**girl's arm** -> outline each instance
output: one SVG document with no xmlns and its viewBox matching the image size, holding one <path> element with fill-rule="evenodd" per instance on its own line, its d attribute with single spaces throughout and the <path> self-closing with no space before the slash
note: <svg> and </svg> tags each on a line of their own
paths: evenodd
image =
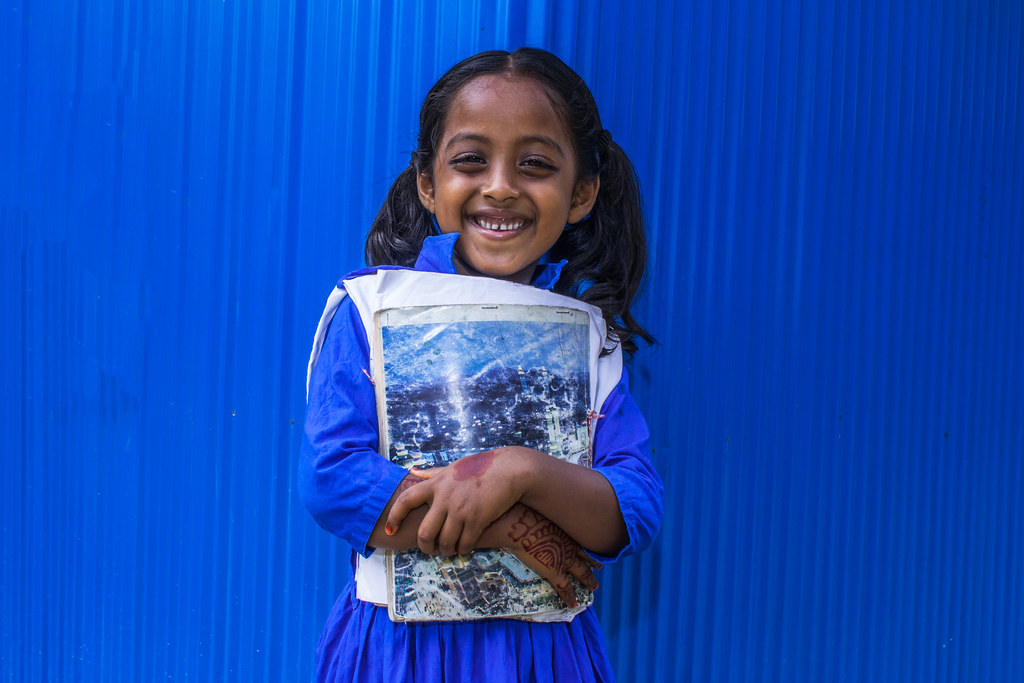
<svg viewBox="0 0 1024 683">
<path fill-rule="evenodd" d="M 618 555 L 629 543 L 629 536 L 615 492 L 607 478 L 597 470 L 563 461 L 544 453 L 528 449 L 516 449 L 522 451 L 519 455 L 523 460 L 523 492 L 519 500 L 555 521 L 583 546 L 598 555 L 606 557 Z"/>
<path fill-rule="evenodd" d="M 479 546 L 479 539 L 488 525 L 519 501 L 551 519 L 581 545 L 601 555 L 616 555 L 628 542 L 627 532 L 614 491 L 608 480 L 595 470 L 563 461 L 541 452 L 523 447 L 505 447 L 465 457 L 446 467 L 427 471 L 421 474 L 425 479 L 423 485 L 401 492 L 390 509 L 386 522 L 386 527 L 406 533 L 411 521 L 404 515 L 425 505 L 430 509 L 411 520 L 419 546 L 426 553 L 440 552 L 447 555 L 466 552 Z"/>
<path fill-rule="evenodd" d="M 391 508 L 387 522 L 393 529 L 403 528 L 402 518 L 409 510 L 428 503 L 432 506 L 419 524 L 419 547 L 437 547 L 447 554 L 472 548 L 486 526 L 518 501 L 545 515 L 591 552 L 606 559 L 613 559 L 625 552 L 640 549 L 649 544 L 661 523 L 663 486 L 650 461 L 647 451 L 648 433 L 644 419 L 628 391 L 626 375 L 605 402 L 595 435 L 595 469 L 574 465 L 530 449 L 512 446 L 466 457 L 448 467 L 431 471 L 426 485 L 402 493 Z"/>
<path fill-rule="evenodd" d="M 462 485 L 430 509 L 435 515 L 417 537 L 416 531 L 427 512 L 426 508 L 399 527 L 398 521 L 428 500 L 415 504 L 405 499 L 391 521 L 395 531 L 412 532 L 421 547 L 432 546 L 448 554 L 480 545 L 482 532 L 521 499 L 532 501 L 537 510 L 602 559 L 613 558 L 622 541 L 620 523 L 624 523 L 630 543 L 623 552 L 647 545 L 661 520 L 661 484 L 646 455 L 646 426 L 640 434 L 632 423 L 643 425 L 643 419 L 627 391 L 625 376 L 601 410 L 607 416 L 598 422 L 595 438 L 595 471 L 545 474 L 543 469 L 515 468 L 502 476 L 505 466 L 529 464 L 533 456 L 522 458 L 488 457 L 503 467 L 484 466 L 466 471 L 471 463 L 447 469 L 461 474 L 448 483 Z M 336 313 L 312 376 L 299 471 L 299 494 L 321 527 L 349 541 L 354 549 L 365 555 L 382 543 L 384 520 L 403 491 L 395 491 L 408 473 L 379 455 L 374 392 L 367 375 L 368 344 L 355 306 L 346 298 Z M 466 545 L 461 539 L 466 526 L 466 536 L 476 541 Z M 483 512 L 471 505 L 486 502 Z M 612 488 L 614 502 L 608 495 L 607 484 Z M 453 523 L 445 525 L 451 509 Z M 605 482 L 593 476 L 602 473 Z M 560 467 L 546 460 L 540 463 Z"/>
<path fill-rule="evenodd" d="M 380 456 L 374 387 L 369 378 L 369 346 L 358 310 L 347 296 L 341 303 L 328 329 L 323 346 L 311 376 L 298 473 L 298 494 L 320 526 L 350 543 L 353 549 L 366 556 L 372 552 L 370 538 L 378 519 L 407 473 L 405 469 Z"/>
<path fill-rule="evenodd" d="M 576 578 L 583 586 L 596 591 L 598 584 L 592 570 L 601 566 L 586 554 L 581 546 L 549 519 L 523 504 L 515 504 L 485 529 L 478 540 L 477 548 L 504 548 L 510 550 L 525 564 L 551 583 L 567 606 L 576 608 L 577 604 L 571 578 Z M 385 521 L 387 510 L 381 516 L 370 538 L 370 545 L 391 550 L 408 550 L 418 547 L 417 531 L 429 510 L 425 505 L 410 511 L 401 530 L 389 534 Z M 414 488 L 424 481 L 414 476 L 409 476 L 401 482 L 392 499 L 392 503 L 406 490 Z M 433 554 L 437 550 L 427 548 L 428 553 Z"/>
</svg>

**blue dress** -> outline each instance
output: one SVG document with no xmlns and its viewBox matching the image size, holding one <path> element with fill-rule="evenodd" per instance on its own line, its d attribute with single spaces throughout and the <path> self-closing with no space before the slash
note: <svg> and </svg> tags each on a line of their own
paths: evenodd
<svg viewBox="0 0 1024 683">
<path fill-rule="evenodd" d="M 602 633 L 593 608 L 586 609 L 571 622 L 544 623 L 497 619 L 467 622 L 397 623 L 390 621 L 386 609 L 357 599 L 354 582 L 350 582 L 334 605 L 316 650 L 316 681 L 432 681 L 614 681 Z M 406 471 L 379 455 L 374 389 L 364 371 L 369 369 L 369 345 L 356 306 L 346 297 L 335 314 L 311 377 L 299 475 L 299 494 L 319 525 L 352 544 L 354 569 L 355 553 L 371 554 L 368 537 Z M 602 407 L 594 438 L 594 468 L 608 479 L 617 496 L 629 536 L 629 543 L 616 557 L 593 556 L 607 563 L 648 546 L 661 523 L 663 486 L 649 459 L 647 424 L 628 391 L 626 371 Z M 454 274 L 452 253 L 457 233 L 427 238 L 414 269 Z M 532 284 L 549 290 L 556 282 L 564 263 L 544 265 Z"/>
</svg>

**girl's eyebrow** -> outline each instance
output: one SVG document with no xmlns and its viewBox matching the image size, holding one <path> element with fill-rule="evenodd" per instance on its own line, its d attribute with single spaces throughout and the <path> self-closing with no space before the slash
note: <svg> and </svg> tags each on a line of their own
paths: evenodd
<svg viewBox="0 0 1024 683">
<path fill-rule="evenodd" d="M 517 145 L 536 143 L 540 143 L 551 147 L 564 157 L 565 153 L 561 145 L 553 138 L 543 135 L 529 135 L 521 137 L 516 140 Z M 452 137 L 445 145 L 445 150 L 449 149 L 453 146 L 460 142 L 467 141 L 479 142 L 485 144 L 490 144 L 491 140 L 487 137 L 483 135 L 469 132 L 460 132 Z"/>
<path fill-rule="evenodd" d="M 458 143 L 465 141 L 473 141 L 487 144 L 491 141 L 485 136 L 466 132 L 462 132 L 455 135 L 446 143 L 445 148 L 447 150 Z"/>
<path fill-rule="evenodd" d="M 564 157 L 565 153 L 560 144 L 554 139 L 548 136 L 540 135 L 533 135 L 520 138 L 516 141 L 520 144 L 540 143 L 551 147 Z"/>
</svg>

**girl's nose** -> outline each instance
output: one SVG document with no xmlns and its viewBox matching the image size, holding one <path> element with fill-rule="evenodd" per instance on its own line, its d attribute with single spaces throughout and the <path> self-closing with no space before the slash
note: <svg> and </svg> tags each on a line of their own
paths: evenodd
<svg viewBox="0 0 1024 683">
<path fill-rule="evenodd" d="M 493 164 L 481 192 L 486 197 L 494 201 L 500 202 L 519 197 L 519 191 L 515 181 L 515 171 L 498 164 Z"/>
</svg>

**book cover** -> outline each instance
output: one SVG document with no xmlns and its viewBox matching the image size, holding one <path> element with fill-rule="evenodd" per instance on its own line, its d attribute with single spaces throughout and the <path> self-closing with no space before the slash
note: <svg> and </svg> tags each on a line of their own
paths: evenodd
<svg viewBox="0 0 1024 683">
<path fill-rule="evenodd" d="M 492 305 L 462 304 L 397 308 L 380 311 L 374 317 L 375 373 L 382 453 L 406 469 L 443 467 L 466 455 L 510 445 L 526 446 L 577 464 L 591 465 L 591 437 L 588 420 L 591 404 L 589 316 L 582 310 L 552 306 L 506 304 Z M 388 552 L 389 614 L 396 621 L 461 620 L 487 618 L 565 619 L 592 604 L 592 593 L 576 584 L 578 607 L 570 611 L 549 584 L 510 553 L 499 548 L 448 558 L 412 551 Z"/>
</svg>

